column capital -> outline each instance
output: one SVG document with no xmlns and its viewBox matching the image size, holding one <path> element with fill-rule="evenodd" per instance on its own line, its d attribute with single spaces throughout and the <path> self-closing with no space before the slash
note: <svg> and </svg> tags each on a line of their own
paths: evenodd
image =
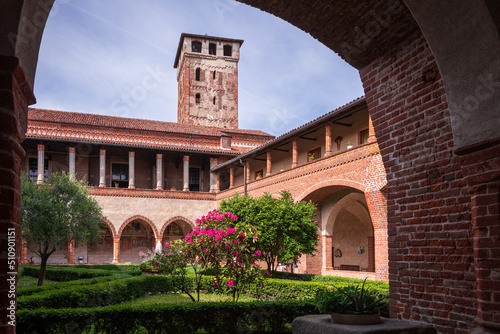
<svg viewBox="0 0 500 334">
<path fill-rule="evenodd" d="M 134 158 L 135 156 L 135 151 L 129 151 L 128 154 L 129 154 L 129 158 Z"/>
<path fill-rule="evenodd" d="M 100 154 L 101 156 L 106 155 L 106 149 L 102 149 L 101 147 L 100 152 Z"/>
<path fill-rule="evenodd" d="M 188 155 L 184 155 L 183 157 L 183 161 L 189 161 L 190 156 Z"/>
<path fill-rule="evenodd" d="M 69 153 L 72 154 L 76 154 L 76 148 L 74 146 L 70 146 L 69 149 Z"/>
</svg>

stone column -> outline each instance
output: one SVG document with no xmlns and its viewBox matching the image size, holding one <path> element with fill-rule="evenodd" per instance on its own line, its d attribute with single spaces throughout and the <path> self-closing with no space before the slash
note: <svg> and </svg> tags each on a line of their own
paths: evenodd
<svg viewBox="0 0 500 334">
<path fill-rule="evenodd" d="M 292 143 L 292 163 L 291 168 L 294 168 L 298 166 L 298 150 L 297 139 L 294 139 Z"/>
<path fill-rule="evenodd" d="M 133 151 L 129 151 L 129 184 L 128 188 L 131 189 L 135 189 L 135 152 Z"/>
<path fill-rule="evenodd" d="M 267 151 L 266 162 L 266 176 L 272 175 L 272 167 L 271 150 L 269 150 Z"/>
<path fill-rule="evenodd" d="M 19 222 L 20 222 L 20 182 L 21 159 L 25 156 L 25 152 L 21 145 L 27 129 L 27 121 L 28 105 L 36 103 L 36 101 L 31 88 L 19 63 L 19 59 L 15 57 L 0 56 L 0 118 L 2 122 L 2 129 L 0 133 L 1 148 L 0 153 L 0 167 L 2 175 L 0 182 L 1 195 L 0 200 L 0 242 L 3 246 L 0 255 L 0 299 L 3 303 L 0 312 L 0 332 L 10 334 L 16 333 L 16 327 L 8 325 L 10 311 L 6 309 L 10 302 L 16 303 L 16 297 L 9 297 L 11 287 L 16 287 L 17 276 L 8 273 L 13 272 L 18 272 L 18 261 L 21 249 Z M 16 260 L 14 265 L 9 265 L 8 260 L 9 255 L 7 250 L 9 242 L 15 242 Z M 15 282 L 12 286 L 10 282 Z"/>
<path fill-rule="evenodd" d="M 106 187 L 106 150 L 104 149 L 100 149 L 100 166 L 99 171 L 100 175 L 99 180 L 99 187 Z"/>
<path fill-rule="evenodd" d="M 248 160 L 244 163 L 246 163 L 246 181 L 249 182 L 251 178 L 251 171 L 250 164 L 250 160 Z"/>
<path fill-rule="evenodd" d="M 189 191 L 189 155 L 184 155 L 183 160 L 183 191 Z"/>
<path fill-rule="evenodd" d="M 333 154 L 332 151 L 332 137 L 331 133 L 332 129 L 332 125 L 330 122 L 325 125 L 325 157 L 331 156 Z"/>
<path fill-rule="evenodd" d="M 45 145 L 41 144 L 37 145 L 38 152 L 37 167 L 37 184 L 45 183 L 44 182 L 44 170 L 45 165 L 44 160 L 45 162 L 44 155 Z"/>
<path fill-rule="evenodd" d="M 157 154 L 156 157 L 156 174 L 157 184 L 156 189 L 159 190 L 163 190 L 163 171 L 162 154 Z"/>
<path fill-rule="evenodd" d="M 117 264 L 120 263 L 120 239 L 119 237 L 115 237 L 114 239 L 113 237 L 113 258 L 112 262 L 113 264 Z"/>
<path fill-rule="evenodd" d="M 210 192 L 212 193 L 217 191 L 217 174 L 219 173 L 214 172 L 210 172 Z M 218 159 L 216 158 L 210 158 L 210 170 L 218 164 Z"/>
<path fill-rule="evenodd" d="M 375 135 L 375 131 L 373 125 L 371 116 L 369 113 L 369 126 L 368 130 L 369 132 L 368 143 L 375 142 L 377 140 Z"/>
<path fill-rule="evenodd" d="M 73 240 L 67 244 L 67 256 L 68 256 L 67 260 L 67 264 L 75 264 L 75 241 Z"/>
<path fill-rule="evenodd" d="M 76 169 L 76 151 L 75 147 L 69 147 L 69 175 L 71 179 L 75 179 Z"/>
<path fill-rule="evenodd" d="M 234 188 L 234 166 L 231 166 L 230 169 L 230 183 L 229 188 Z"/>
</svg>

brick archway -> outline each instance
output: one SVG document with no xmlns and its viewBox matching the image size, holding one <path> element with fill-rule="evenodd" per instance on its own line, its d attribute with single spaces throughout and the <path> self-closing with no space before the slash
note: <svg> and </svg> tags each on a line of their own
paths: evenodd
<svg viewBox="0 0 500 334">
<path fill-rule="evenodd" d="M 162 237 L 163 237 L 165 231 L 169 224 L 176 221 L 182 221 L 189 225 L 193 230 L 196 226 L 196 225 L 188 219 L 184 217 L 180 216 L 175 216 L 177 217 L 170 218 L 163 226 L 160 232 L 159 236 Z"/>
<path fill-rule="evenodd" d="M 121 226 L 118 232 L 117 237 L 121 237 L 121 235 L 125 227 L 131 222 L 135 220 L 140 220 L 144 222 L 149 225 L 152 229 L 154 234 L 155 239 L 158 239 L 159 237 L 158 231 L 156 226 L 151 220 L 146 217 L 140 215 L 136 215 L 132 217 L 131 217 L 124 222 Z"/>
<path fill-rule="evenodd" d="M 315 193 L 321 192 L 326 189 L 328 190 L 318 195 L 322 198 L 331 194 L 333 189 L 350 188 L 356 189 L 362 192 L 365 192 L 366 186 L 360 182 L 355 181 L 347 179 L 331 179 L 316 184 L 303 191 L 300 195 L 295 198 L 296 201 L 307 200 Z"/>
<path fill-rule="evenodd" d="M 103 218 L 103 221 L 106 223 L 110 230 L 112 235 L 113 239 L 117 238 L 117 234 L 116 230 L 114 226 L 107 218 Z M 121 234 L 121 229 L 120 232 Z"/>
</svg>

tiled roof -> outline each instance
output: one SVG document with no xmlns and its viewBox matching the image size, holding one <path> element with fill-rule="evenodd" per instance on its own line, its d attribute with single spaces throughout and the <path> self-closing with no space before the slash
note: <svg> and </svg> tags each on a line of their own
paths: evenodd
<svg viewBox="0 0 500 334">
<path fill-rule="evenodd" d="M 29 108 L 28 115 L 28 120 L 33 120 L 47 122 L 53 122 L 69 124 L 97 126 L 101 127 L 129 129 L 162 132 L 172 133 L 191 134 L 210 136 L 215 136 L 219 137 L 224 134 L 231 134 L 250 135 L 274 137 L 259 130 L 233 129 L 225 129 L 216 127 L 182 124 L 172 122 L 168 122 L 131 118 L 103 115 L 62 111 L 34 108 Z"/>
<path fill-rule="evenodd" d="M 27 138 L 45 139 L 104 144 L 186 151 L 202 152 L 235 155 L 242 154 L 274 138 L 270 135 L 258 130 L 226 129 L 206 126 L 189 125 L 166 122 L 110 116 L 60 111 L 41 109 L 29 109 L 28 120 Z M 232 137 L 231 149 L 222 149 L 220 137 L 227 134 Z"/>
</svg>

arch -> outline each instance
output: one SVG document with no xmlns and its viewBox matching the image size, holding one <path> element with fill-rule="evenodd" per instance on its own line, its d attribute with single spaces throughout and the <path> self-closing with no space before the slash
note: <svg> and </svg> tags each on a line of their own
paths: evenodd
<svg viewBox="0 0 500 334">
<path fill-rule="evenodd" d="M 336 191 L 335 188 L 339 189 L 348 187 L 349 188 L 353 188 L 363 192 L 366 190 L 366 186 L 359 182 L 354 181 L 346 179 L 331 179 L 315 184 L 308 188 L 295 198 L 296 201 L 306 200 L 310 199 L 314 202 L 320 202 Z"/>
<path fill-rule="evenodd" d="M 200 81 L 201 79 L 201 68 L 197 67 L 199 68 L 196 68 L 195 73 L 195 79 L 196 81 Z"/>
<path fill-rule="evenodd" d="M 188 219 L 184 217 L 180 216 L 175 216 L 177 217 L 170 218 L 163 226 L 159 235 L 162 237 L 168 225 L 173 222 L 178 221 L 182 221 L 186 223 L 191 226 L 192 230 L 193 229 L 197 226 L 195 224 Z"/>
<path fill-rule="evenodd" d="M 82 254 L 85 262 L 90 263 L 112 263 L 113 259 L 114 243 L 116 232 L 113 225 L 108 221 L 106 219 L 106 226 L 102 226 L 102 228 L 106 228 L 110 233 L 112 235 L 108 235 L 105 231 L 103 238 L 95 242 L 86 245 L 86 254 Z M 75 252 L 75 258 L 77 258 L 77 252 Z"/>
<path fill-rule="evenodd" d="M 157 239 L 159 235 L 158 232 L 156 225 L 149 219 L 148 218 L 141 215 L 136 215 L 132 217 L 131 217 L 124 222 L 121 226 L 118 232 L 117 237 L 121 237 L 123 231 L 127 225 L 131 222 L 135 220 L 141 220 L 148 224 L 152 229 L 154 233 L 154 237 Z"/>
<path fill-rule="evenodd" d="M 109 227 L 112 234 L 113 239 L 117 237 L 117 233 L 115 227 L 107 218 L 103 217 L 102 218 L 102 219 L 107 225 Z"/>
</svg>

